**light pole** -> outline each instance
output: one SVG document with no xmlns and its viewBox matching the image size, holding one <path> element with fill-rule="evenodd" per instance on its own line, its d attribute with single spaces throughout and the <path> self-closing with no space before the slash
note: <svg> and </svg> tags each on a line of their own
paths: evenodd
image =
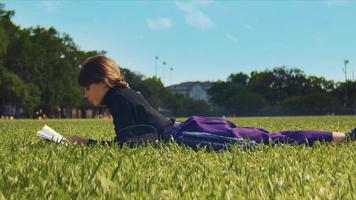
<svg viewBox="0 0 356 200">
<path fill-rule="evenodd" d="M 171 67 L 170 70 L 170 85 L 172 85 L 172 77 L 173 67 Z"/>
<path fill-rule="evenodd" d="M 347 108 L 348 98 L 348 91 L 347 76 L 347 65 L 349 62 L 349 61 L 345 59 L 344 61 L 344 65 L 345 79 L 345 102 L 344 107 Z"/>
<path fill-rule="evenodd" d="M 168 64 L 164 61 L 162 62 L 163 68 L 163 79 L 162 77 L 163 81 L 162 79 L 163 85 L 165 85 L 165 65 Z"/>
<path fill-rule="evenodd" d="M 349 62 L 349 61 L 345 59 L 344 62 L 344 68 L 345 78 L 345 82 L 347 82 L 347 65 Z"/>
<path fill-rule="evenodd" d="M 157 71 L 157 62 L 159 58 L 158 56 L 155 56 L 155 76 L 157 77 L 158 76 Z"/>
</svg>

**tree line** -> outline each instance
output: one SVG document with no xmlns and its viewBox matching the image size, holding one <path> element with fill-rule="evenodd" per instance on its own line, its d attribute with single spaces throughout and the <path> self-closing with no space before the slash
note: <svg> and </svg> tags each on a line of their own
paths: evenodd
<svg viewBox="0 0 356 200">
<path fill-rule="evenodd" d="M 41 108 L 47 113 L 52 113 L 59 107 L 72 107 L 80 104 L 82 99 L 80 88 L 76 86 L 75 79 L 79 69 L 79 64 L 85 57 L 104 52 L 90 51 L 81 51 L 69 35 L 60 33 L 52 27 L 47 29 L 42 27 L 21 28 L 13 23 L 10 19 L 16 12 L 4 10 L 4 4 L 0 4 L 0 89 L 1 95 L 0 100 L 0 104 L 2 108 L 6 105 L 12 105 L 22 108 L 25 116 L 31 116 L 35 109 Z"/>
<path fill-rule="evenodd" d="M 103 108 L 94 108 L 83 97 L 82 90 L 76 83 L 76 77 L 80 68 L 80 64 L 86 57 L 98 54 L 105 54 L 105 51 L 84 51 L 79 48 L 68 34 L 61 34 L 54 28 L 44 28 L 39 26 L 28 28 L 22 28 L 13 23 L 10 19 L 14 16 L 15 12 L 10 10 L 5 10 L 4 5 L 0 3 L 0 95 L 0 114 L 3 114 L 5 106 L 11 106 L 22 109 L 21 113 L 23 117 L 32 117 L 35 111 L 40 109 L 49 116 L 54 116 L 60 111 L 62 116 L 66 115 L 62 112 L 66 109 L 79 108 L 83 111 L 90 109 L 103 110 Z M 189 114 L 194 112 L 201 113 L 200 109 L 210 110 L 209 104 L 205 102 L 195 101 L 191 98 L 180 95 L 172 94 L 166 91 L 160 79 L 156 77 L 147 78 L 140 74 L 133 72 L 126 68 L 121 68 L 122 72 L 132 88 L 141 92 L 155 108 L 166 107 L 171 111 L 170 115 L 180 115 Z M 81 113 L 85 116 L 85 111 Z"/>
<path fill-rule="evenodd" d="M 356 81 L 338 82 L 327 80 L 323 77 L 312 76 L 308 76 L 301 70 L 297 68 L 288 69 L 285 67 L 276 67 L 276 68 L 259 72 L 254 70 L 249 75 L 242 73 L 231 74 L 226 81 L 221 81 L 215 82 L 208 92 L 211 96 L 211 101 L 217 105 L 222 107 L 227 110 L 242 115 L 274 115 L 297 114 L 330 114 L 334 113 L 341 114 L 354 114 L 356 110 Z"/>
</svg>

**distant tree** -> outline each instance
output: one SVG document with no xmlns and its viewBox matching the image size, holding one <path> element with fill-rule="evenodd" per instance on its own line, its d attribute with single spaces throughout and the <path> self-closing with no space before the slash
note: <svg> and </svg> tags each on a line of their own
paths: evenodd
<svg viewBox="0 0 356 200">
<path fill-rule="evenodd" d="M 185 115 L 185 116 L 198 115 L 207 115 L 211 110 L 211 106 L 206 102 L 202 100 L 195 100 L 189 97 L 185 97 L 182 102 L 183 111 Z"/>
<path fill-rule="evenodd" d="M 227 82 L 229 82 L 233 84 L 238 84 L 236 85 L 245 86 L 245 88 L 248 84 L 249 80 L 249 76 L 241 72 L 240 73 L 230 74 L 228 78 L 227 77 Z"/>
<path fill-rule="evenodd" d="M 228 110 L 232 112 L 236 112 L 242 114 L 255 114 L 260 110 L 264 108 L 268 105 L 268 103 L 265 98 L 261 95 L 247 91 L 246 91 L 231 95 L 231 97 L 226 100 L 226 104 L 225 106 Z"/>
<path fill-rule="evenodd" d="M 68 34 L 61 34 L 55 29 L 51 27 L 47 29 L 40 27 L 22 29 L 12 23 L 11 18 L 15 13 L 12 11 L 5 11 L 3 4 L 0 4 L 0 65 L 7 76 L 11 73 L 11 80 L 16 80 L 16 82 L 25 84 L 27 89 L 23 92 L 23 97 L 29 105 L 21 105 L 24 109 L 27 115 L 31 115 L 32 111 L 28 108 L 36 109 L 33 105 L 43 109 L 48 114 L 55 112 L 58 107 L 63 108 L 71 108 L 81 105 L 82 99 L 81 90 L 76 83 L 76 77 L 79 70 L 80 64 L 86 57 L 97 54 L 105 54 L 105 52 L 90 51 L 86 52 L 80 50 Z M 27 100 L 32 98 L 34 94 L 38 94 L 40 100 L 38 104 L 31 104 L 31 102 L 37 102 Z M 18 102 L 16 106 L 20 106 Z"/>
<path fill-rule="evenodd" d="M 160 79 L 156 77 L 150 77 L 152 78 L 148 78 L 140 82 L 138 86 L 137 85 L 137 90 L 141 92 L 143 95 L 154 108 L 158 109 L 158 108 L 161 104 L 161 98 L 163 95 L 165 88 L 164 90 L 164 86 Z"/>
<path fill-rule="evenodd" d="M 231 74 L 228 78 L 226 82 L 220 81 L 214 82 L 212 86 L 208 91 L 208 93 L 211 97 L 211 101 L 216 105 L 221 106 L 225 108 L 231 112 L 246 113 L 255 113 L 259 110 L 265 107 L 269 104 L 263 95 L 254 92 L 250 88 L 254 88 L 254 90 L 258 91 L 265 87 L 262 83 L 258 81 L 256 77 L 251 77 L 251 79 L 248 75 L 241 73 Z M 251 81 L 254 83 L 251 86 Z"/>
<path fill-rule="evenodd" d="M 26 83 L 15 74 L 6 70 L 6 69 L 0 66 L 0 105 L 15 105 L 23 108 L 25 116 L 30 116 L 33 110 L 38 106 L 40 102 L 40 98 L 39 89 L 34 85 L 30 83 Z"/>
<path fill-rule="evenodd" d="M 216 104 L 217 105 L 221 106 L 225 106 L 225 102 L 227 98 L 228 98 L 230 94 L 227 91 L 228 86 L 229 88 L 229 83 L 222 81 L 216 81 L 215 83 L 214 81 L 211 87 L 208 91 L 208 93 L 210 96 L 210 101 Z"/>
<path fill-rule="evenodd" d="M 320 92 L 331 92 L 335 90 L 336 86 L 337 85 L 333 82 L 335 81 L 326 80 L 324 77 L 310 76 L 306 79 L 304 93 L 305 94 Z"/>
<path fill-rule="evenodd" d="M 162 97 L 163 105 L 167 108 L 169 108 L 174 116 L 181 116 L 202 115 L 207 115 L 211 112 L 211 108 L 210 104 L 202 100 L 195 100 L 190 97 L 185 96 L 181 94 L 173 94 L 167 91 L 163 94 L 165 95 Z"/>
<path fill-rule="evenodd" d="M 342 105 L 346 108 L 349 108 L 356 109 L 356 81 L 346 81 L 348 82 L 339 83 L 338 85 L 333 92 L 336 97 L 340 100 Z"/>
<path fill-rule="evenodd" d="M 177 116 L 182 114 L 181 112 L 183 111 L 184 107 L 182 99 L 184 99 L 184 95 L 180 94 L 174 94 L 166 90 L 163 95 L 162 99 L 162 103 L 164 107 L 169 109 L 171 110 L 173 115 Z"/>
<path fill-rule="evenodd" d="M 261 71 L 263 72 L 252 71 L 250 75 L 250 77 L 251 77 L 249 82 L 248 87 L 250 91 L 261 95 L 265 97 L 265 98 L 269 103 L 270 104 L 274 104 L 277 100 L 277 91 L 273 89 L 273 84 L 275 80 L 275 78 L 274 74 L 270 71 Z"/>
<path fill-rule="evenodd" d="M 333 112 L 338 109 L 340 105 L 340 101 L 335 97 L 329 94 L 325 93 L 311 93 L 313 94 L 306 95 L 304 101 L 304 109 L 306 109 L 306 113 L 311 114 L 324 114 L 328 112 Z"/>
<path fill-rule="evenodd" d="M 296 95 L 295 96 L 303 95 L 304 91 L 305 81 L 306 83 L 306 77 L 305 73 L 301 70 L 297 68 L 294 68 L 290 69 L 285 69 L 286 71 L 287 76 L 286 79 L 286 91 L 288 96 Z"/>
<path fill-rule="evenodd" d="M 136 73 L 126 68 L 121 68 L 121 72 L 125 79 L 129 84 L 129 86 L 133 89 L 137 90 L 139 87 L 139 86 L 143 80 L 144 76 L 142 74 L 138 73 Z"/>
<path fill-rule="evenodd" d="M 14 14 L 15 12 L 11 10 L 9 11 L 5 10 L 5 5 L 1 3 L 0 4 L 0 47 L 0 65 L 3 64 L 3 57 L 5 54 L 7 50 L 7 47 L 10 41 L 9 42 L 9 37 L 10 37 L 9 33 L 11 33 L 10 30 L 16 29 L 16 26 L 11 22 L 11 18 Z"/>
<path fill-rule="evenodd" d="M 329 81 L 322 77 L 311 76 L 309 77 L 301 70 L 297 68 L 288 69 L 283 66 L 260 72 L 252 71 L 249 77 L 242 73 L 231 74 L 226 81 L 220 81 L 214 82 L 212 86 L 208 92 L 211 97 L 211 101 L 217 105 L 221 106 L 230 111 L 250 113 L 255 113 L 269 106 L 286 108 L 292 112 L 323 112 L 326 110 L 337 110 L 339 102 L 334 98 L 344 96 L 341 91 L 351 91 L 352 86 L 346 86 L 341 84 L 339 90 L 335 90 L 337 85 L 333 81 Z M 348 92 L 349 99 L 347 105 L 354 104 L 351 101 L 352 92 Z M 322 98 L 319 103 L 315 102 L 317 97 Z M 321 109 L 322 106 L 326 106 L 331 109 Z M 310 107 L 314 104 L 315 108 Z M 339 91 L 336 95 L 335 91 Z"/>
<path fill-rule="evenodd" d="M 282 105 L 285 108 L 292 113 L 304 113 L 305 111 L 305 106 L 304 108 L 305 101 L 305 97 L 303 96 L 290 96 L 283 100 Z"/>
<path fill-rule="evenodd" d="M 331 113 L 337 111 L 340 107 L 340 102 L 337 98 L 332 96 L 332 95 L 325 93 L 312 93 L 305 96 L 297 96 L 289 97 L 283 101 L 283 106 L 293 113 L 304 114 L 322 114 Z"/>
</svg>

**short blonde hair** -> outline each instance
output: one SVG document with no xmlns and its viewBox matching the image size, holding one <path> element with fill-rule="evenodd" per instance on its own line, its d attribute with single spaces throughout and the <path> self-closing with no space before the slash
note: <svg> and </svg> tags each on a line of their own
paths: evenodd
<svg viewBox="0 0 356 200">
<path fill-rule="evenodd" d="M 77 81 L 80 86 L 85 87 L 93 83 L 103 82 L 110 87 L 118 86 L 119 87 L 128 87 L 128 85 L 124 78 L 121 74 L 119 66 L 111 59 L 105 56 L 101 55 L 97 55 L 95 56 L 89 57 L 83 62 L 78 76 Z"/>
</svg>

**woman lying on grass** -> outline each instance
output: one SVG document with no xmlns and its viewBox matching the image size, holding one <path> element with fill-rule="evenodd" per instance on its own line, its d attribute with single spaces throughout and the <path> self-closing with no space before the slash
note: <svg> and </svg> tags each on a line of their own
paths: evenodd
<svg viewBox="0 0 356 200">
<path fill-rule="evenodd" d="M 84 96 L 94 105 L 104 104 L 110 110 L 115 128 L 116 135 L 113 142 L 98 141 L 77 136 L 71 136 L 67 137 L 68 141 L 78 144 L 85 144 L 90 145 L 100 143 L 116 143 L 121 144 L 126 143 L 133 143 L 150 142 L 158 140 L 165 141 L 173 140 L 195 148 L 197 145 L 211 147 L 214 149 L 225 149 L 233 144 L 274 143 L 285 143 L 312 144 L 316 141 L 329 142 L 343 142 L 347 140 L 356 140 L 356 128 L 347 133 L 327 131 L 309 130 L 296 130 L 282 131 L 275 133 L 271 133 L 261 128 L 245 127 L 238 127 L 231 122 L 221 118 L 213 118 L 193 116 L 183 122 L 177 122 L 162 115 L 151 106 L 140 93 L 130 88 L 124 79 L 117 64 L 112 60 L 104 56 L 98 55 L 86 59 L 83 64 L 78 76 L 78 84 L 84 88 Z"/>
</svg>

